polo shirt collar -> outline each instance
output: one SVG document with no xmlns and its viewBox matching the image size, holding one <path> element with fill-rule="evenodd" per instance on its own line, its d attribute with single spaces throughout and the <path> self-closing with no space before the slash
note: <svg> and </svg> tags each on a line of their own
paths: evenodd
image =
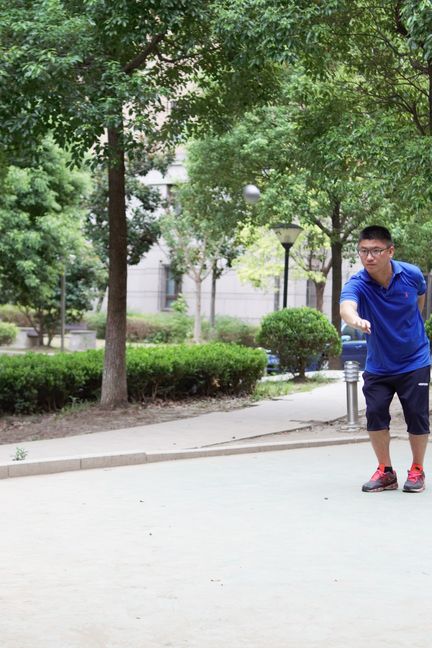
<svg viewBox="0 0 432 648">
<path fill-rule="evenodd" d="M 399 262 L 393 259 L 392 258 L 391 263 L 394 276 L 395 275 L 399 274 L 404 270 Z M 375 282 L 375 281 L 369 274 L 365 268 L 362 271 L 363 280 L 369 282 Z"/>
</svg>

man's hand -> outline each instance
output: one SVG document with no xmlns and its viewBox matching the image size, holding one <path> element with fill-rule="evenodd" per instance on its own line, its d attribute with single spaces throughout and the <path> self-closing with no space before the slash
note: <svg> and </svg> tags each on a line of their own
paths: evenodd
<svg viewBox="0 0 432 648">
<path fill-rule="evenodd" d="M 354 327 L 359 329 L 365 333 L 368 334 L 372 333 L 371 332 L 371 325 L 369 321 L 358 317 L 356 321 L 353 324 Z"/>
<path fill-rule="evenodd" d="M 357 311 L 357 302 L 350 300 L 344 300 L 341 304 L 340 309 L 340 313 L 341 317 L 345 322 L 347 324 L 362 331 L 367 334 L 371 334 L 371 325 L 369 321 L 364 319 L 360 318 Z"/>
</svg>

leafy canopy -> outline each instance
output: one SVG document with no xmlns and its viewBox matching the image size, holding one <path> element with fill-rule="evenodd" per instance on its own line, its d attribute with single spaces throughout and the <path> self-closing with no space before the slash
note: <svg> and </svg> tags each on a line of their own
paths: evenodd
<svg viewBox="0 0 432 648">
<path fill-rule="evenodd" d="M 82 311 L 90 308 L 95 286 L 102 272 L 101 263 L 82 234 L 83 202 L 90 187 L 89 173 L 68 168 L 69 157 L 50 140 L 46 139 L 37 151 L 37 162 L 32 166 L 9 165 L 5 179 L 4 190 L 0 195 L 0 295 L 3 302 L 15 303 L 28 312 L 39 313 L 35 319 L 36 328 L 46 327 L 49 318 L 51 327 L 57 325 L 60 309 L 60 276 L 66 271 L 70 281 L 67 304 L 71 310 Z"/>
</svg>

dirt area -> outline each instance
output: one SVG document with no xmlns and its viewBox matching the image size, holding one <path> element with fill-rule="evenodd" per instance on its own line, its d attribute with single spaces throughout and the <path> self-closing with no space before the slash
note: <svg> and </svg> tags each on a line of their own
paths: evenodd
<svg viewBox="0 0 432 648">
<path fill-rule="evenodd" d="M 4 415 L 0 417 L 0 444 L 15 443 L 45 439 L 57 438 L 130 427 L 160 423 L 176 419 L 193 417 L 208 413 L 220 411 L 228 411 L 254 405 L 250 398 L 227 398 L 192 399 L 180 402 L 159 401 L 146 404 L 134 403 L 125 408 L 108 411 L 95 404 L 76 405 L 58 412 L 29 415 Z"/>
</svg>

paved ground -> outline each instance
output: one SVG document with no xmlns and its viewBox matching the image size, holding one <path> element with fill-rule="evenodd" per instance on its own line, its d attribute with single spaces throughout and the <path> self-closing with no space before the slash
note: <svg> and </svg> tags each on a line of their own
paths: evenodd
<svg viewBox="0 0 432 648">
<path fill-rule="evenodd" d="M 0 515 L 2 530 L 0 537 L 0 632 L 2 648 L 304 648 L 426 647 L 430 645 L 432 590 L 432 556 L 428 540 L 432 532 L 432 489 L 414 496 L 397 491 L 366 496 L 359 487 L 376 466 L 369 444 L 193 460 L 5 480 L 1 482 Z M 402 481 L 409 462 L 408 442 L 393 441 L 394 463 Z"/>
</svg>

